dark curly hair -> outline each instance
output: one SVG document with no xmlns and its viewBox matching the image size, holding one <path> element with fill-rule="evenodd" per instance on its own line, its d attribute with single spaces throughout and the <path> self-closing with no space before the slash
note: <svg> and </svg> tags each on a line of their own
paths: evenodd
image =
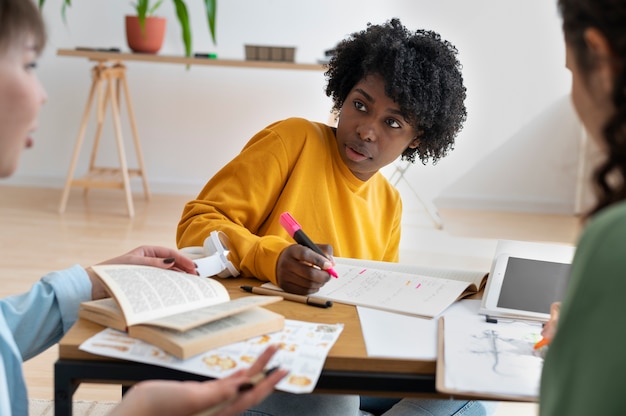
<svg viewBox="0 0 626 416">
<path fill-rule="evenodd" d="M 573 50 L 577 65 L 583 74 L 588 74 L 594 67 L 595 61 L 587 46 L 584 37 L 584 31 L 592 26 L 604 35 L 613 53 L 613 60 L 612 64 L 615 69 L 614 87 L 612 93 L 612 101 L 616 111 L 608 120 L 603 129 L 603 137 L 598 139 L 604 140 L 607 150 L 605 158 L 595 170 L 593 175 L 594 189 L 597 200 L 594 207 L 586 214 L 586 218 L 614 203 L 626 199 L 626 8 L 626 3 L 622 0 L 559 0 L 558 8 L 563 20 L 563 30 L 566 43 Z"/>
<path fill-rule="evenodd" d="M 407 148 L 402 155 L 402 159 L 414 162 L 417 155 L 424 165 L 431 157 L 434 164 L 454 148 L 454 140 L 467 117 L 464 101 L 466 94 L 456 48 L 450 43 L 441 39 L 440 35 L 432 31 L 422 30 L 411 32 L 402 25 L 399 19 L 395 18 L 382 25 L 368 24 L 366 29 L 352 34 L 335 47 L 326 72 L 327 81 L 326 94 L 333 99 L 333 111 L 339 112 L 352 88 L 364 77 L 375 74 L 384 77 L 386 94 L 398 104 L 402 112 L 416 130 L 422 132 L 417 149 Z"/>
</svg>

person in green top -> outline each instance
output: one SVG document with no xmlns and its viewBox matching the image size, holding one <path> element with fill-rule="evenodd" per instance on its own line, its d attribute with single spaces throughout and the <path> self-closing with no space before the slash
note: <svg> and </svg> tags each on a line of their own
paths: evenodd
<svg viewBox="0 0 626 416">
<path fill-rule="evenodd" d="M 622 398 L 626 381 L 626 321 L 626 303 L 624 299 L 626 290 L 626 0 L 558 0 L 558 8 L 562 18 L 566 52 L 566 65 L 572 75 L 571 97 L 578 115 L 586 130 L 604 153 L 603 161 L 595 169 L 593 180 L 597 199 L 594 207 L 585 216 L 586 226 L 580 238 L 572 265 L 569 287 L 561 305 L 554 305 L 551 320 L 544 330 L 543 337 L 551 340 L 545 359 L 540 388 L 540 416 L 621 415 L 626 413 Z"/>
</svg>

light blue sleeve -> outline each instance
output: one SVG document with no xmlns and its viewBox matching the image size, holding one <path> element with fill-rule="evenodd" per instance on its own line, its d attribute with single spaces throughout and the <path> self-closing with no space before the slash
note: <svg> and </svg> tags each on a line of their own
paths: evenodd
<svg viewBox="0 0 626 416">
<path fill-rule="evenodd" d="M 76 265 L 68 269 L 47 274 L 26 293 L 5 298 L 0 300 L 0 317 L 13 335 L 14 341 L 24 361 L 31 358 L 56 343 L 73 324 L 77 318 L 78 307 L 81 302 L 91 300 L 91 283 L 86 272 L 81 266 Z"/>
</svg>

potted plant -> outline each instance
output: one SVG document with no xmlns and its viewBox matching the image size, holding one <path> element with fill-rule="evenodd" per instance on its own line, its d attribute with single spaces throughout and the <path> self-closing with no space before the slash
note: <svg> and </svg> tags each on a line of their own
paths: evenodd
<svg viewBox="0 0 626 416">
<path fill-rule="evenodd" d="M 182 37 L 186 56 L 191 56 L 192 52 L 192 41 L 189 16 L 185 0 L 172 0 L 176 10 L 177 17 L 181 27 Z M 201 0 L 204 2 L 209 30 L 213 43 L 216 44 L 216 35 L 215 31 L 216 25 L 216 12 L 217 0 Z M 144 18 L 149 16 L 156 11 L 161 4 L 163 0 L 158 0 L 151 8 L 149 0 L 139 0 L 133 5 L 140 20 L 143 12 Z M 62 0 L 62 15 L 64 22 L 66 19 L 66 8 L 71 5 L 71 0 Z M 46 0 L 38 0 L 40 9 L 44 6 Z"/>
<path fill-rule="evenodd" d="M 154 15 L 155 10 L 161 5 L 163 0 L 159 0 L 150 7 L 150 0 L 138 0 L 134 5 L 137 15 L 125 15 L 125 24 L 128 47 L 135 52 L 148 53 L 155 53 L 159 51 L 162 45 L 165 33 L 166 23 L 166 19 Z"/>
</svg>

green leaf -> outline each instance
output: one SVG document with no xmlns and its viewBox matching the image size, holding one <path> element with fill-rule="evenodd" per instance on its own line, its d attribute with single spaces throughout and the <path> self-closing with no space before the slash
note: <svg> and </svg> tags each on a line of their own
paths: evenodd
<svg viewBox="0 0 626 416">
<path fill-rule="evenodd" d="M 62 17 L 64 24 L 67 24 L 66 13 L 66 11 L 67 7 L 71 6 L 71 0 L 64 0 L 62 7 L 61 14 L 62 12 Z"/>
<path fill-rule="evenodd" d="M 217 45 L 216 38 L 216 24 L 217 4 L 217 0 L 204 0 L 206 9 L 208 23 L 211 36 L 214 45 Z"/>
<path fill-rule="evenodd" d="M 188 12 L 186 4 L 183 0 L 173 0 L 176 7 L 176 11 L 179 22 L 181 26 L 182 34 L 183 41 L 185 46 L 185 56 L 191 56 L 192 47 L 192 43 L 190 25 Z"/>
<path fill-rule="evenodd" d="M 148 11 L 148 16 L 152 16 L 155 12 L 161 5 L 163 1 L 164 0 L 158 0 L 155 5 L 151 7 Z"/>
<path fill-rule="evenodd" d="M 134 5 L 140 24 L 142 31 L 145 25 L 145 18 L 147 13 L 148 5 L 148 0 L 138 0 Z"/>
<path fill-rule="evenodd" d="M 63 0 L 62 5 L 61 11 L 63 23 L 67 25 L 66 12 L 67 7 L 71 6 L 71 0 Z M 45 0 L 39 0 L 38 4 L 40 9 L 44 8 Z"/>
</svg>

